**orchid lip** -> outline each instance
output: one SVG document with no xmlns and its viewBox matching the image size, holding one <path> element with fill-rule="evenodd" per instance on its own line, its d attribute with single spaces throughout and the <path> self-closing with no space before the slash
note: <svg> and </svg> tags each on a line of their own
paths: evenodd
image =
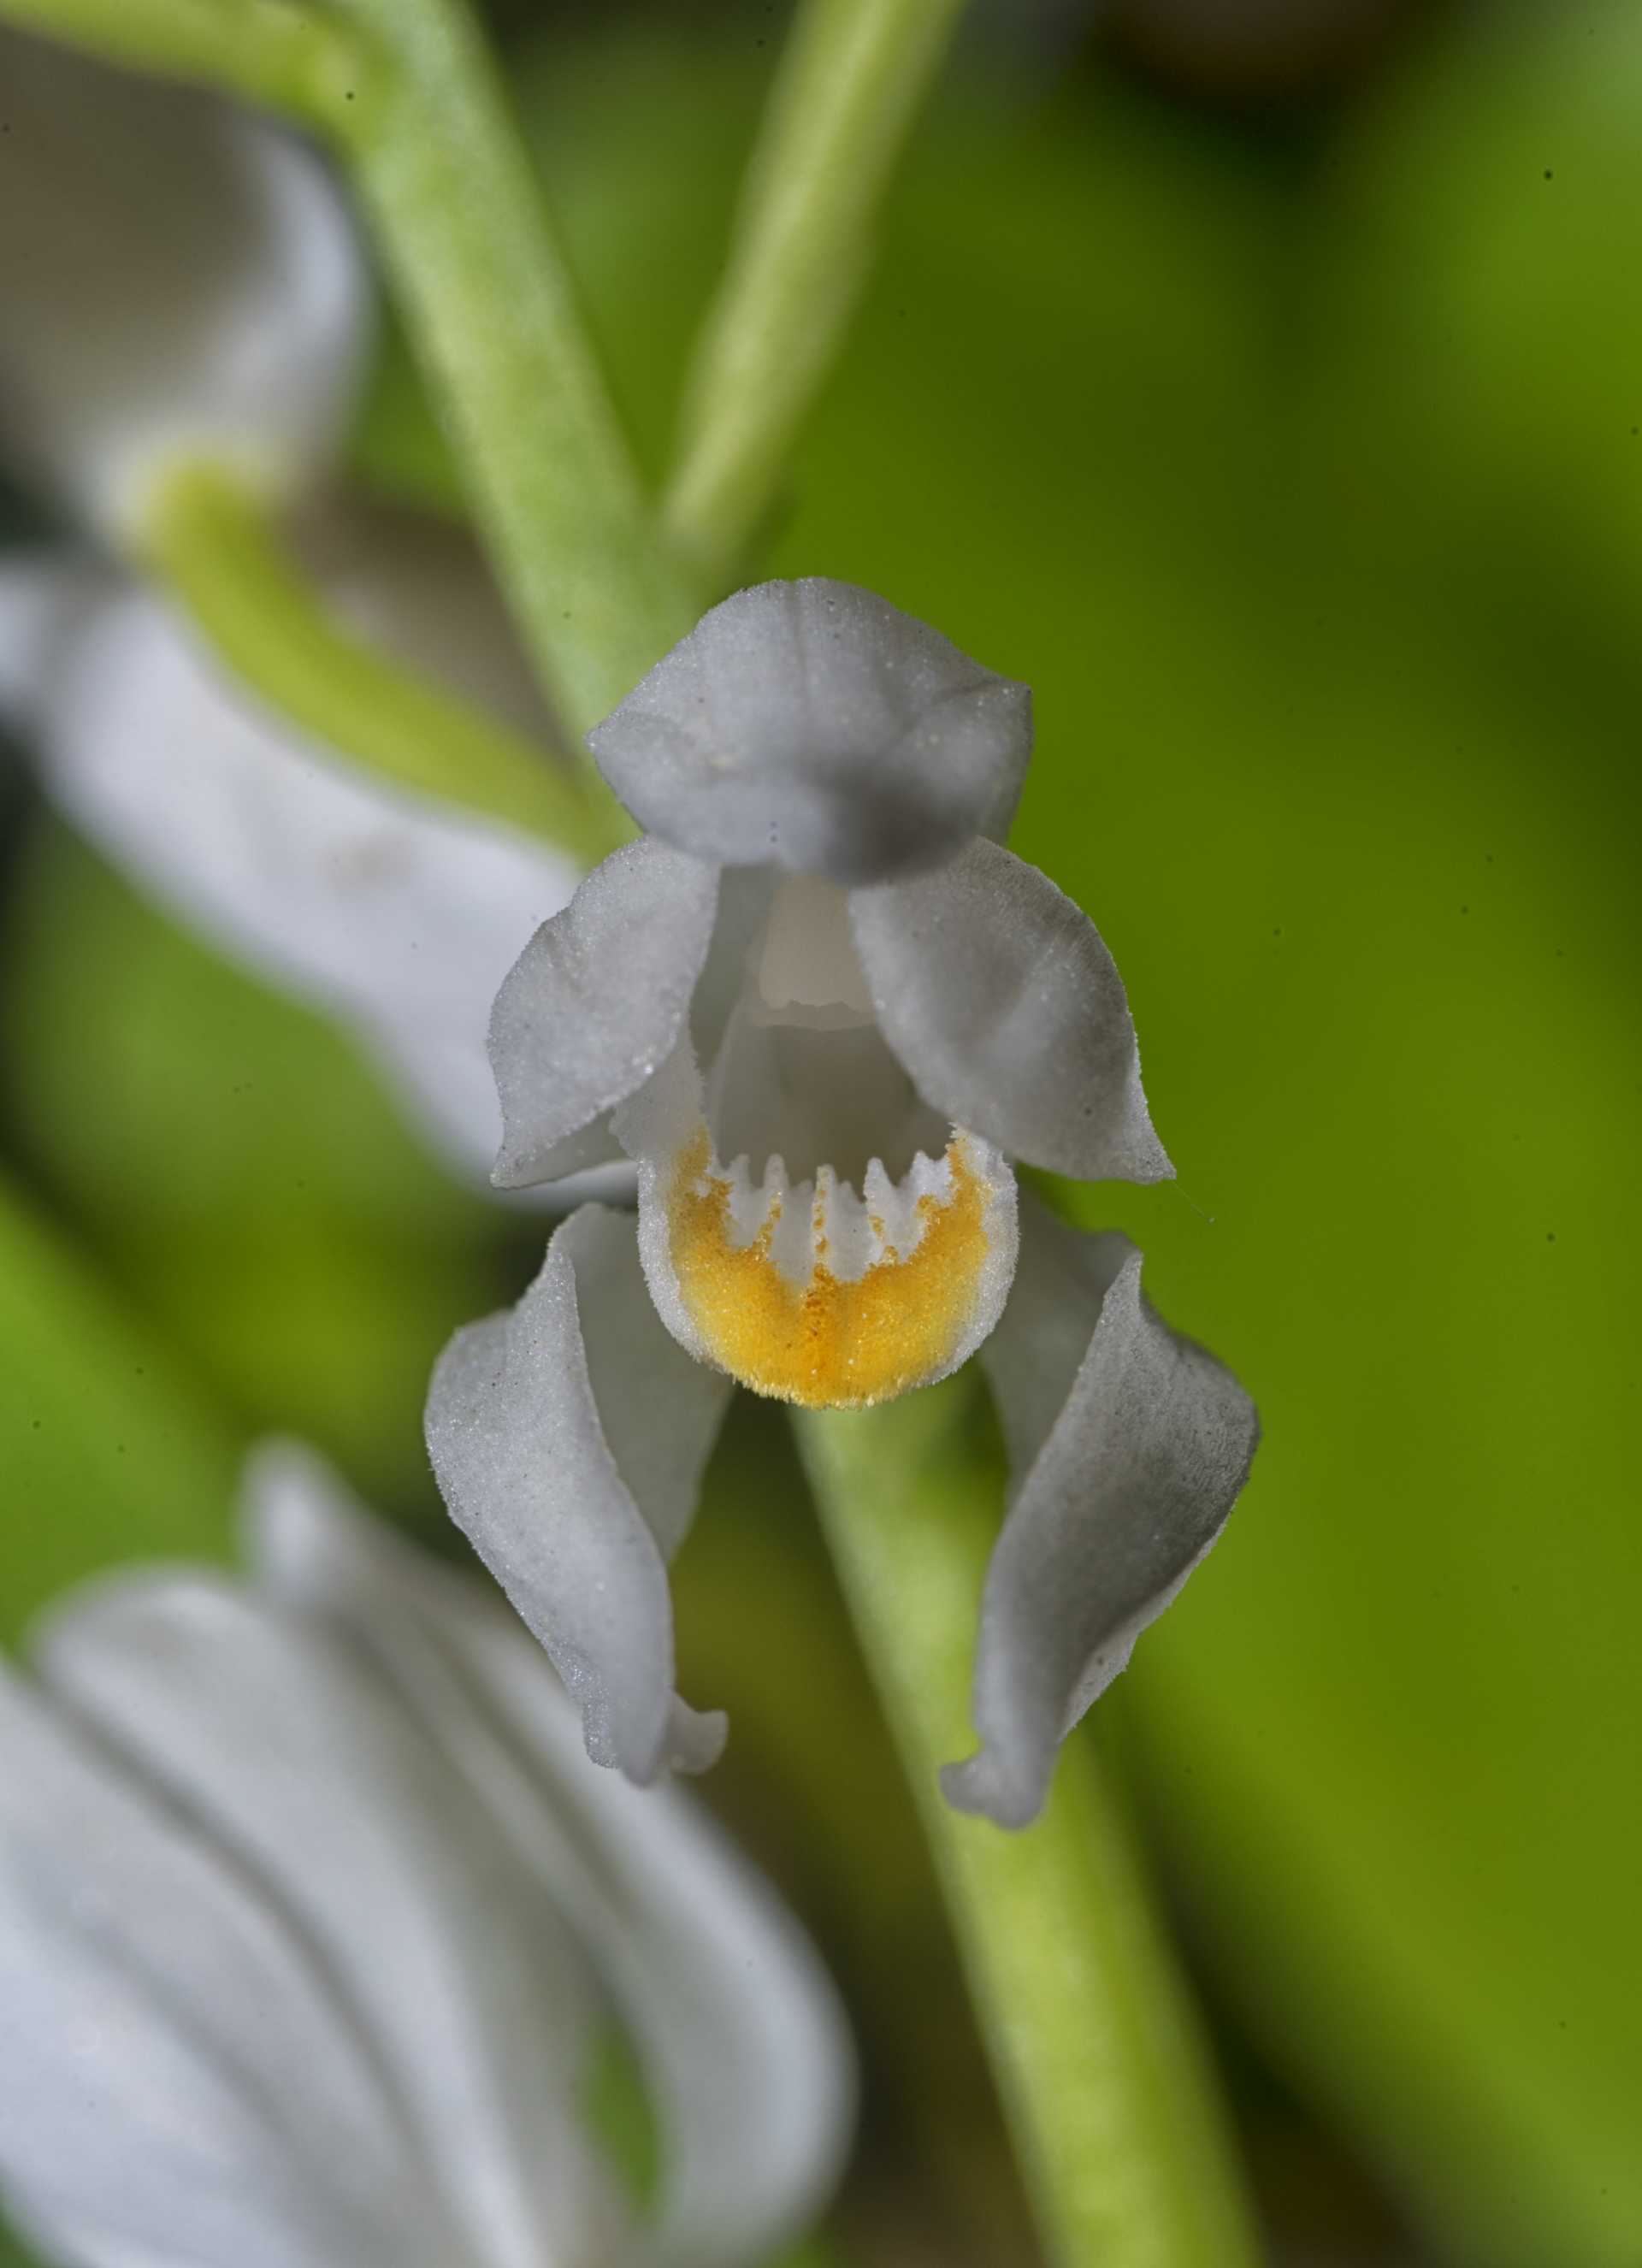
<svg viewBox="0 0 1642 2268">
<path fill-rule="evenodd" d="M 665 1200 L 670 1268 L 687 1317 L 705 1356 L 756 1392 L 809 1407 L 865 1407 L 944 1373 L 967 1353 L 1004 1263 L 1004 1284 L 1012 1265 L 1012 1176 L 985 1145 L 958 1129 L 939 1160 L 920 1151 L 903 1176 L 893 1182 L 878 1158 L 868 1164 L 860 1193 L 826 1166 L 795 1185 L 776 1156 L 755 1184 L 745 1156 L 720 1167 L 704 1124 L 676 1156 Z"/>
</svg>

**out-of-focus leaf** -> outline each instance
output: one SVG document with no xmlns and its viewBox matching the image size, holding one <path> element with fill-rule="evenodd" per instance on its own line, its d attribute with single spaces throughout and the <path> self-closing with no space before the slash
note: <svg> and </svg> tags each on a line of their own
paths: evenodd
<svg viewBox="0 0 1642 2268">
<path fill-rule="evenodd" d="M 158 1316 L 247 1424 L 302 1432 L 337 1457 L 377 1503 L 434 1507 L 421 1443 L 420 1410 L 431 1361 L 454 1325 L 503 1295 L 500 1263 L 511 1227 L 498 1210 L 456 1189 L 417 1148 L 378 1083 L 336 1031 L 223 964 L 144 905 L 63 828 L 47 824 L 17 879 L 6 957 L 4 1064 L 9 1115 L 33 1164 L 140 1303 Z"/>
<path fill-rule="evenodd" d="M 1052 109 L 956 118 L 918 152 L 867 318 L 796 473 L 797 510 L 771 566 L 861 579 L 1036 688 L 1042 747 L 1016 838 L 1096 914 L 1130 983 L 1157 1120 L 1182 1169 L 1176 1189 L 1093 1193 L 1083 1209 L 1140 1237 L 1159 1305 L 1234 1363 L 1263 1403 L 1269 1435 L 1246 1506 L 1107 1707 L 1139 1734 L 1149 1793 L 1233 1990 L 1286 2066 L 1351 2124 L 1449 2255 L 1499 2268 L 1622 2268 L 1642 2250 L 1635 1758 L 1642 1742 L 1642 1654 L 1629 1627 L 1642 1565 L 1631 1445 L 1639 1083 L 1635 1071 L 1634 711 L 1612 700 L 1632 666 L 1594 622 L 1525 622 L 1482 544 L 1461 607 L 1437 548 L 1355 547 L 1339 524 L 1339 464 L 1355 435 L 1394 455 L 1400 413 L 1376 427 L 1360 391 L 1320 393 L 1312 329 L 1337 297 L 1343 241 L 1304 178 L 1099 91 Z M 700 257 L 688 207 L 718 218 L 724 115 L 708 95 L 638 100 L 615 60 L 556 91 L 574 129 L 561 202 L 630 400 L 657 417 Z"/>
<path fill-rule="evenodd" d="M 13 1642 L 32 1613 L 62 1587 L 112 1563 L 136 1556 L 221 1557 L 228 1545 L 238 1447 L 233 1432 L 162 1338 L 126 1311 L 17 1185 L 0 1185 L 0 1466 L 6 1501 L 0 1520 L 0 1641 Z"/>
<path fill-rule="evenodd" d="M 1564 637 L 1587 635 L 1593 613 L 1619 642 L 1642 607 L 1642 299 L 1631 284 L 1642 262 L 1642 29 L 1628 0 L 1585 0 L 1576 8 L 1457 11 L 1452 30 L 1384 107 L 1366 112 L 1344 145 L 1330 190 L 1338 225 L 1318 335 L 1342 389 L 1339 413 L 1321 437 L 1332 452 L 1341 536 L 1407 557 L 1412 542 L 1445 549 L 1459 606 L 1517 609 L 1535 635 L 1548 617 Z"/>
</svg>

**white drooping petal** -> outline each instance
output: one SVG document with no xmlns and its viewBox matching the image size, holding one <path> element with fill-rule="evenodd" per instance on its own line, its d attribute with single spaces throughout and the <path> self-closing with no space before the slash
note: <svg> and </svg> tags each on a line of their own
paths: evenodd
<svg viewBox="0 0 1642 2268">
<path fill-rule="evenodd" d="M 957 1127 L 937 1157 L 920 1151 L 895 1179 L 877 1155 L 869 1160 L 858 1188 L 827 1163 L 793 1182 L 779 1152 L 765 1157 L 756 1175 L 745 1152 L 725 1164 L 693 1053 L 686 1041 L 659 1073 L 615 1114 L 615 1130 L 639 1168 L 639 1252 L 655 1308 L 682 1348 L 761 1394 L 810 1407 L 864 1407 L 948 1375 L 983 1342 L 1004 1307 L 1015 1262 L 1015 1181 L 1006 1159 L 979 1136 Z M 755 1069 L 773 1084 L 766 1123 L 774 1129 L 779 1057 L 762 1057 Z M 814 1035 L 823 1046 L 848 1034 Z"/>
<path fill-rule="evenodd" d="M 0 720 L 18 732 L 34 729 L 48 702 L 57 655 L 77 622 L 104 606 L 117 583 L 106 567 L 67 553 L 28 551 L 0 554 Z"/>
<path fill-rule="evenodd" d="M 688 1710 L 674 1691 L 674 1641 L 666 1568 L 692 1518 L 701 1473 L 727 1401 L 728 1382 L 681 1352 L 658 1322 L 644 1283 L 630 1218 L 587 1204 L 555 1231 L 540 1277 L 515 1307 L 459 1331 L 436 1366 L 427 1408 L 428 1446 L 446 1505 L 547 1652 L 581 1708 L 589 1755 L 645 1784 L 667 1764 L 704 1770 L 723 1747 L 724 1719 Z"/>
<path fill-rule="evenodd" d="M 1141 1085 L 1135 1033 L 1121 978 L 1093 923 L 1047 877 L 990 841 L 977 840 L 948 865 L 927 875 L 850 894 L 851 919 L 881 1030 L 927 1101 L 955 1121 L 974 1127 L 1012 1157 L 1076 1177 L 1152 1181 L 1172 1177 L 1173 1168 L 1152 1127 Z"/>
<path fill-rule="evenodd" d="M 769 864 L 851 884 L 920 870 L 952 857 L 971 836 L 1008 824 L 1032 746 L 1029 690 L 974 663 L 946 639 L 870 593 L 847 584 L 814 578 L 753 585 L 713 608 L 588 738 L 612 788 L 645 828 L 694 855 L 729 865 Z"/>
<path fill-rule="evenodd" d="M 409 2145 L 466 2240 L 460 2257 L 493 2268 L 530 2268 L 609 2256 L 622 2213 L 578 2117 L 576 2093 L 596 2007 L 595 1988 L 579 1947 L 471 1790 L 367 1666 L 350 1661 L 302 1621 L 210 1578 L 158 1577 L 117 1586 L 48 1627 L 40 1650 L 42 1678 L 110 1749 L 202 1827 L 318 1964 L 340 2015 L 360 2036 L 406 2123 Z"/>
<path fill-rule="evenodd" d="M 487 1171 L 497 1137 L 498 1112 L 484 1045 L 494 991 L 534 927 L 571 896 L 578 874 L 571 861 L 500 824 L 383 784 L 340 766 L 220 676 L 175 614 L 156 597 L 107 580 L 93 602 L 84 579 L 56 571 L 36 584 L 11 567 L 0 575 L 0 648 L 29 634 L 33 673 L 17 670 L 16 708 L 53 801 L 122 870 L 193 929 L 236 959 L 353 1022 L 410 1101 L 419 1122 L 466 1172 Z M 61 607 L 55 634 L 40 622 L 43 597 L 55 590 Z"/>
<path fill-rule="evenodd" d="M 101 2268 L 185 2261 L 270 2268 L 465 2268 L 471 2257 L 425 2168 L 394 2090 L 337 1998 L 322 1964 L 199 1821 L 176 1813 L 8 1671 L 0 1670 L 0 2198 L 45 2257 Z"/>
<path fill-rule="evenodd" d="M 950 1801 L 1013 1828 L 1028 1823 L 1044 1801 L 1059 1741 L 1127 1664 L 1136 1637 L 1164 1609 L 1219 1534 L 1247 1476 L 1259 1432 L 1254 1407 L 1232 1374 L 1203 1349 L 1170 1330 L 1140 1294 L 1140 1255 L 1120 1236 L 1082 1237 L 1028 1201 L 1023 1207 L 1021 1258 L 1013 1295 L 983 1356 L 998 1402 L 1012 1463 L 1012 1502 L 985 1580 L 972 1707 L 982 1750 L 941 1776 Z"/>
<path fill-rule="evenodd" d="M 716 868 L 646 837 L 622 848 L 588 875 L 569 903 L 533 935 L 497 995 L 490 1027 L 490 1055 L 503 1113 L 504 1138 L 493 1177 L 501 1187 L 529 1186 L 621 1153 L 607 1129 L 607 1115 L 653 1074 L 668 1055 L 688 1017 L 692 996 L 711 943 L 719 883 Z"/>
<path fill-rule="evenodd" d="M 729 2268 L 768 2258 L 807 2223 L 834 2182 L 847 2139 L 853 2089 L 849 2040 L 835 1994 L 806 1941 L 764 1884 L 679 1789 L 637 1790 L 587 1761 L 577 1713 L 539 1650 L 516 1622 L 464 1576 L 438 1567 L 350 1504 L 317 1459 L 292 1446 L 270 1445 L 252 1469 L 252 1557 L 263 1581 L 303 1613 L 322 1617 L 379 1660 L 409 1707 L 469 1778 L 589 1947 L 640 2057 L 664 2139 L 653 2256 L 672 2268 Z"/>
<path fill-rule="evenodd" d="M 29 461 L 93 525 L 121 540 L 136 534 L 158 480 L 178 460 L 203 457 L 229 464 L 264 490 L 284 495 L 324 467 L 340 444 L 361 379 L 372 326 L 372 296 L 362 252 L 340 191 L 316 155 L 289 135 L 217 98 L 118 71 L 11 30 L 0 33 L 0 79 L 5 92 L 5 194 L 0 197 L 0 422 L 10 449 Z"/>
</svg>

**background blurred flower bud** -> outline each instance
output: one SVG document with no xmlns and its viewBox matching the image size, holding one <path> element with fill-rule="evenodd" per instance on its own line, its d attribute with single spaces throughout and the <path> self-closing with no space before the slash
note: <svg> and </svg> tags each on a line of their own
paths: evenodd
<svg viewBox="0 0 1642 2268">
<path fill-rule="evenodd" d="M 0 199 L 0 441 L 71 508 L 116 542 L 130 540 L 157 479 L 178 459 L 225 460 L 259 488 L 283 495 L 331 457 L 351 416 L 372 325 L 368 271 L 345 204 L 317 157 L 284 132 L 211 97 L 115 71 L 8 30 L 0 30 L 0 78 L 5 92 L 5 189 Z"/>
</svg>

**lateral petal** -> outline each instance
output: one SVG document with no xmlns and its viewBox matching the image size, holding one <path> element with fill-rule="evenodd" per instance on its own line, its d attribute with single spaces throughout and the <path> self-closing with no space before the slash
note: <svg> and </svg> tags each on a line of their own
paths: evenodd
<svg viewBox="0 0 1642 2268">
<path fill-rule="evenodd" d="M 850 914 L 880 1027 L 926 1101 L 955 1123 L 973 1127 L 1012 1157 L 1073 1176 L 1151 1182 L 1171 1177 L 1174 1170 L 1153 1131 L 1141 1085 L 1137 1042 L 1124 990 L 1110 954 L 1088 917 L 1043 874 L 990 840 L 977 839 L 945 866 L 927 874 L 851 893 Z"/>
<path fill-rule="evenodd" d="M 688 1020 L 693 993 L 711 945 L 719 889 L 717 868 L 647 836 L 622 847 L 588 875 L 567 906 L 541 926 L 505 978 L 492 1009 L 488 1048 L 504 1116 L 504 1139 L 492 1177 L 500 1187 L 528 1186 L 621 1154 L 605 1123 L 610 1110 L 633 1094 L 665 1061 Z"/>
</svg>

